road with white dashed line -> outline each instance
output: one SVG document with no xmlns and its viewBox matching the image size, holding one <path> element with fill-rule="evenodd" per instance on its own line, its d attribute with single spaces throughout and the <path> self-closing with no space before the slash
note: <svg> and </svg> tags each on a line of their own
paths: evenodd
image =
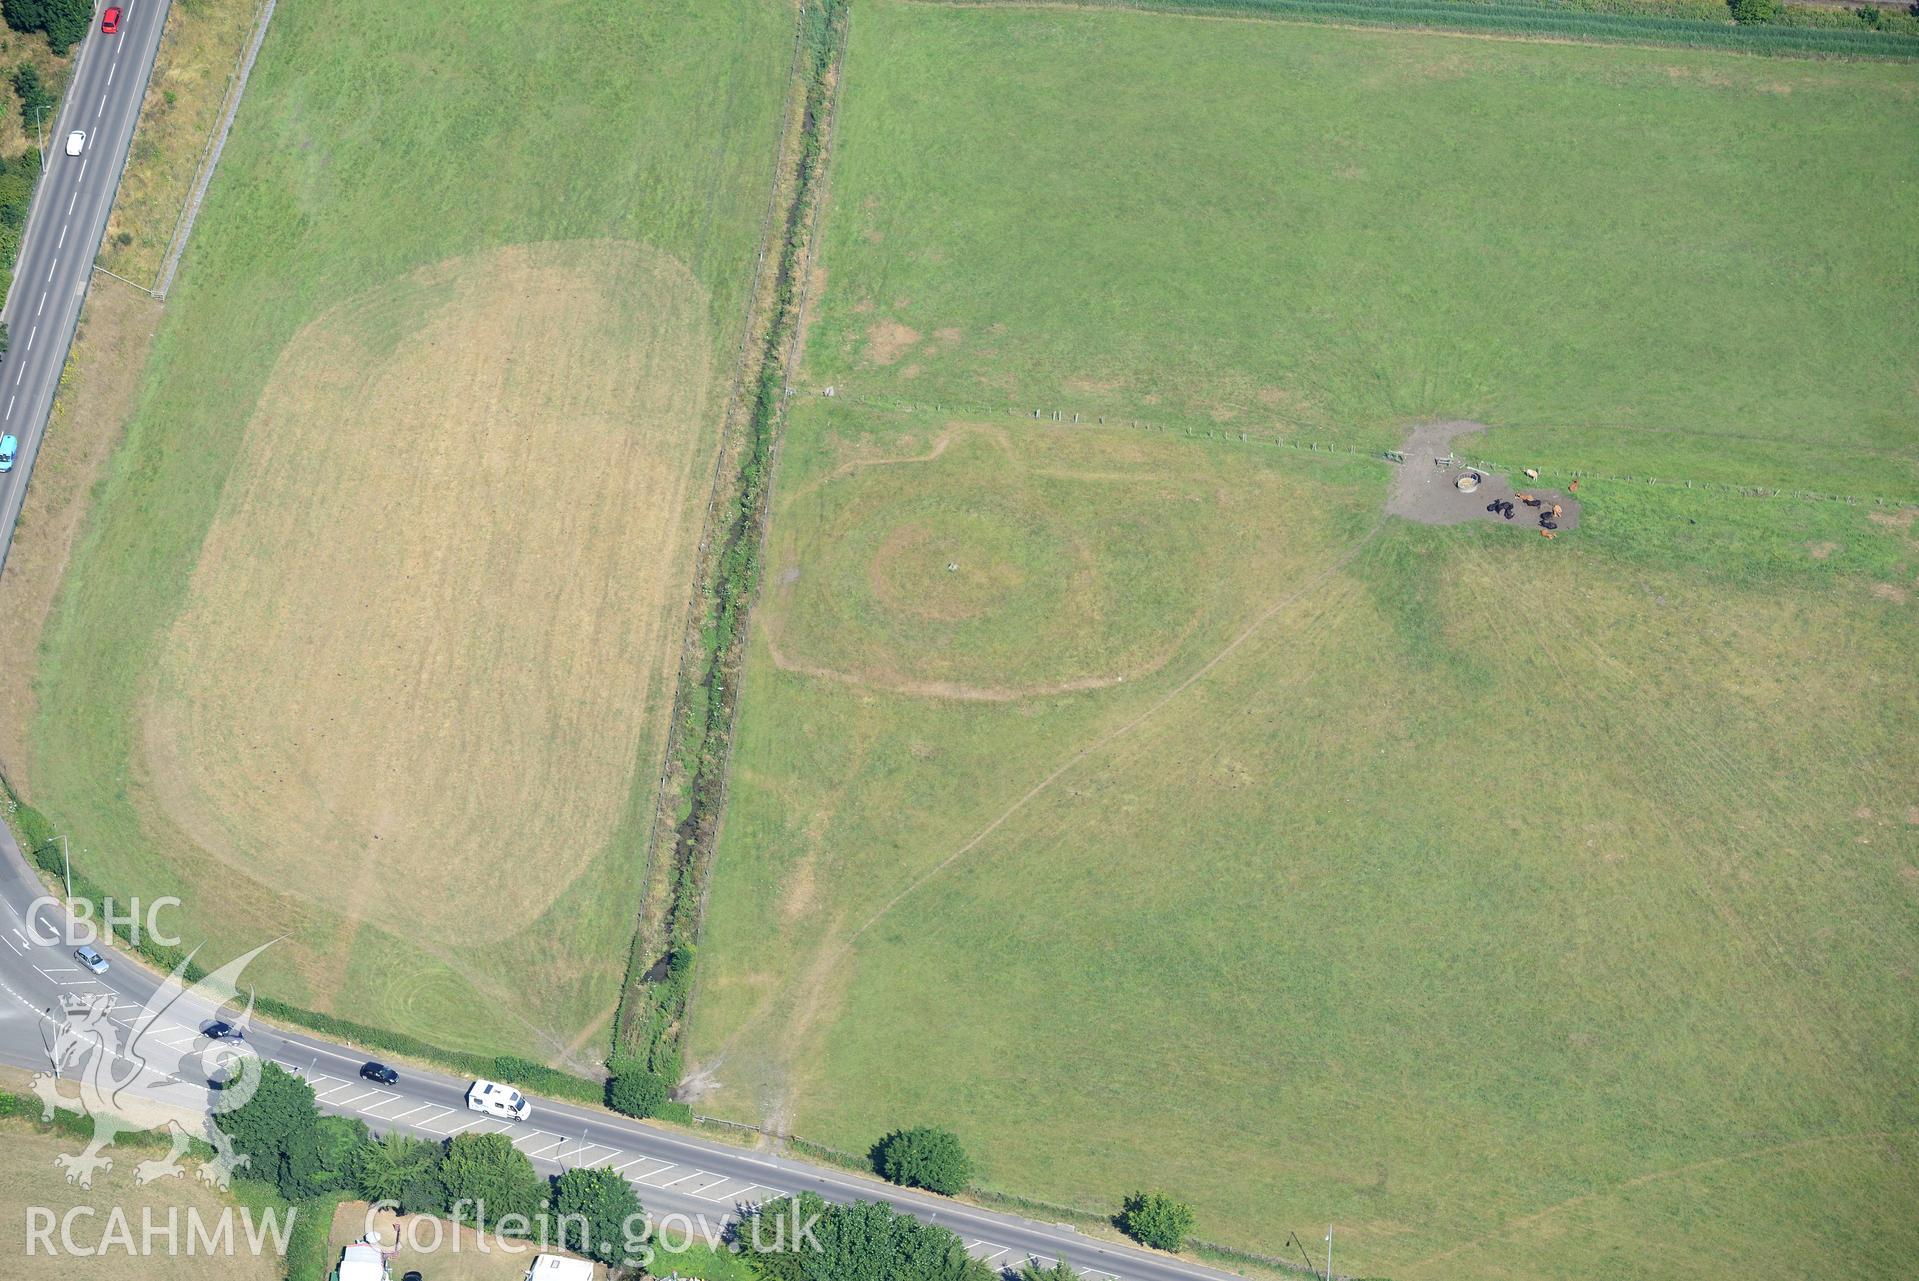
<svg viewBox="0 0 1919 1281">
<path fill-rule="evenodd" d="M 0 474 L 0 564 L 4 564 L 108 219 L 171 0 L 120 0 L 124 11 L 118 35 L 101 35 L 97 12 L 76 60 L 72 78 L 54 119 L 46 123 L 46 166 L 36 191 L 8 295 L 0 313 L 9 330 L 10 349 L 0 363 L 0 433 L 16 436 L 19 449 L 13 470 Z M 80 155 L 66 155 L 65 139 L 76 130 L 87 136 Z"/>
</svg>

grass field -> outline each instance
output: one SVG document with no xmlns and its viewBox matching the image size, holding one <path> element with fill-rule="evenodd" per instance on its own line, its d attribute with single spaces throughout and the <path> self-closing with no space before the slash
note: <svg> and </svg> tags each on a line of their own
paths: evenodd
<svg viewBox="0 0 1919 1281">
<path fill-rule="evenodd" d="M 1498 423 L 1491 449 L 1600 470 L 1658 458 L 1676 475 L 1893 496 L 1919 495 L 1919 388 L 1898 348 L 1919 321 L 1919 267 L 1894 248 L 1911 232 L 1919 193 L 1912 113 L 1919 89 L 1909 69 L 1361 32 L 1123 12 L 1057 14 L 876 3 L 855 20 L 825 261 L 832 284 L 808 349 L 816 377 L 864 394 L 1289 430 L 1375 445 L 1396 443 L 1404 419 L 1428 414 Z"/>
<path fill-rule="evenodd" d="M 284 998 L 458 1047 L 590 1060 L 612 1010 L 631 926 L 691 563 L 768 194 L 791 45 L 791 13 L 775 0 L 653 5 L 617 17 L 592 4 L 411 6 L 331 0 L 280 7 L 169 304 L 135 413 L 65 579 L 41 652 L 28 769 L 33 801 L 71 831 L 76 859 L 117 892 L 185 898 L 185 934 L 233 945 L 288 934 L 259 979 Z"/>
<path fill-rule="evenodd" d="M 276 1281 L 283 1275 L 280 1258 L 270 1248 L 258 1256 L 246 1250 L 244 1229 L 236 1213 L 234 1253 L 210 1260 L 206 1252 L 189 1255 L 190 1215 L 197 1214 L 207 1233 L 216 1231 L 222 1214 L 240 1204 L 188 1175 L 135 1186 L 135 1163 L 165 1150 L 142 1154 L 121 1148 L 111 1169 L 97 1176 L 91 1190 L 70 1185 L 54 1158 L 75 1153 L 85 1146 L 85 1138 L 41 1131 L 23 1121 L 0 1122 L 0 1222 L 7 1223 L 14 1256 L 9 1262 L 9 1275 L 33 1281 L 192 1281 L 214 1274 L 237 1281 Z M 135 1253 L 147 1221 L 164 1230 L 171 1214 L 177 1223 L 177 1253 L 165 1251 L 162 1237 L 153 1238 L 161 1247 L 157 1254 Z M 50 1211 L 54 1217 L 51 1255 L 36 1242 L 34 1254 L 28 1255 L 29 1208 Z M 71 1243 L 83 1250 L 106 1246 L 93 1256 L 68 1253 L 57 1225 L 75 1207 L 92 1210 L 71 1220 Z M 131 1229 L 130 1244 L 108 1245 L 106 1235 L 116 1210 Z M 250 1204 L 257 1199 L 257 1189 L 241 1187 Z M 255 1216 L 262 1213 L 260 1205 L 250 1205 Z"/>
<path fill-rule="evenodd" d="M 1896 145 L 1911 82 L 1881 69 L 1170 18 L 869 3 L 854 18 L 806 384 L 838 391 L 798 402 L 789 424 L 688 1054 L 708 1112 L 762 1121 L 855 1152 L 897 1124 L 946 1123 L 966 1137 L 988 1186 L 1109 1212 L 1135 1186 L 1163 1186 L 1195 1201 L 1203 1237 L 1277 1253 L 1288 1232 L 1338 1224 L 1345 1272 L 1405 1278 L 1799 1276 L 1819 1257 L 1851 1276 L 1900 1277 L 1919 1254 L 1912 961 L 1919 938 L 1919 670 L 1910 648 L 1919 548 L 1911 507 L 1781 502 L 1589 483 L 1578 532 L 1550 544 L 1516 527 L 1385 522 L 1386 463 L 1257 444 L 1259 435 L 1384 446 L 1415 417 L 1474 417 L 1495 427 L 1472 447 L 1530 462 L 1763 484 L 1778 470 L 1897 497 L 1914 494 L 1915 382 L 1893 339 L 1912 319 L 1913 280 L 1879 248 L 1911 233 L 1913 168 Z M 1170 432 L 1094 423 L 1098 415 L 1175 423 Z M 1081 424 L 1032 421 L 1032 407 L 1081 411 Z M 1783 177 L 1832 168 L 1813 196 Z"/>
<path fill-rule="evenodd" d="M 172 6 L 99 258 L 100 266 L 147 286 L 153 286 L 212 135 L 264 0 L 197 0 Z"/>
</svg>

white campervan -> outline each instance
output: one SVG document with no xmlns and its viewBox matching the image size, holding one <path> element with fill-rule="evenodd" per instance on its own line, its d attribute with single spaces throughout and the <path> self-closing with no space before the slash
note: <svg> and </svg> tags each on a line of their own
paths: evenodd
<svg viewBox="0 0 1919 1281">
<path fill-rule="evenodd" d="M 518 1091 L 498 1083 L 476 1079 L 467 1090 L 466 1099 L 469 1110 L 525 1121 L 530 1113 L 530 1105 Z"/>
<path fill-rule="evenodd" d="M 596 1273 L 593 1263 L 585 1260 L 552 1254 L 540 1254 L 534 1259 L 523 1281 L 594 1281 Z"/>
</svg>

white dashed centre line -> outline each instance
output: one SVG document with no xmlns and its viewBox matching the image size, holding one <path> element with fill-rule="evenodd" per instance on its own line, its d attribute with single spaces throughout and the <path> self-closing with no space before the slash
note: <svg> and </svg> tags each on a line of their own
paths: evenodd
<svg viewBox="0 0 1919 1281">
<path fill-rule="evenodd" d="M 43 312 L 45 303 L 48 296 L 43 290 L 43 294 L 36 309 L 36 318 Z"/>
<path fill-rule="evenodd" d="M 103 113 L 105 104 L 107 100 L 107 96 L 104 91 L 99 104 L 96 110 L 96 120 Z"/>
<path fill-rule="evenodd" d="M 77 201 L 78 191 L 76 190 L 70 198 L 68 214 L 70 216 Z"/>
<path fill-rule="evenodd" d="M 109 75 L 108 73 L 107 84 L 110 88 L 114 74 L 117 70 L 117 59 L 114 63 L 110 64 Z"/>
<path fill-rule="evenodd" d="M 70 225 L 64 223 L 56 248 L 64 248 L 64 240 Z"/>
<path fill-rule="evenodd" d="M 27 345 L 26 350 L 30 352 L 33 345 L 34 339 L 37 335 L 37 325 L 30 333 L 29 339 Z"/>
<path fill-rule="evenodd" d="M 54 273 L 57 268 L 58 259 L 56 257 L 50 266 L 46 279 L 50 282 Z"/>
</svg>

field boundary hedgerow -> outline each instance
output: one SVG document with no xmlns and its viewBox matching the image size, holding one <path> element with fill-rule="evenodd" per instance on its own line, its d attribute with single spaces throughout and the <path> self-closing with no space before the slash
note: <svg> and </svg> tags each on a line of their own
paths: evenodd
<svg viewBox="0 0 1919 1281">
<path fill-rule="evenodd" d="M 1111 416 L 1060 409 L 993 407 L 942 402 L 913 402 L 896 398 L 838 394 L 834 397 L 884 411 L 907 414 L 927 411 L 1031 420 L 1077 426 L 1115 426 L 1141 431 L 1183 434 L 1186 438 L 1215 440 L 1319 454 L 1341 454 L 1395 464 L 1400 462 L 1396 450 L 1366 449 L 1348 445 L 1290 438 L 1268 429 L 1264 431 L 1176 422 L 1156 422 L 1129 416 Z M 1780 499 L 1897 509 L 1913 505 L 1912 500 L 1876 495 L 1841 494 L 1776 486 L 1740 485 L 1670 477 L 1608 474 L 1574 467 L 1553 472 L 1542 470 L 1542 479 L 1561 478 L 1664 487 L 1765 499 Z M 1520 466 L 1473 457 L 1458 459 L 1461 464 L 1479 470 L 1503 474 L 1519 474 Z"/>
<path fill-rule="evenodd" d="M 1919 60 L 1919 36 L 1865 29 L 1851 30 L 1778 24 L 1741 24 L 1637 13 L 1615 13 L 1500 0 L 916 0 L 923 3 L 955 7 L 1103 9 L 1310 23 L 1339 26 L 1459 32 L 1480 35 L 1715 49 L 1764 55 Z"/>
<path fill-rule="evenodd" d="M 758 587 L 772 469 L 788 396 L 790 363 L 799 338 L 821 201 L 819 194 L 836 105 L 838 64 L 845 46 L 848 0 L 804 0 L 798 18 L 799 147 L 788 171 L 784 137 L 774 199 L 791 196 L 777 219 L 782 232 L 756 371 L 740 382 L 753 388 L 734 483 L 724 485 L 726 455 L 715 481 L 678 694 L 645 879 L 645 898 L 616 1015 L 610 1066 L 616 1077 L 636 1067 L 676 1086 L 681 1072 L 680 1034 L 693 983 L 693 961 L 713 854 L 723 814 L 750 608 Z M 683 788 L 671 785 L 676 771 L 684 780 Z M 670 841 L 670 862 L 658 857 Z M 753 305 L 760 297 L 756 267 Z M 761 330 L 749 323 L 748 341 Z"/>
</svg>

